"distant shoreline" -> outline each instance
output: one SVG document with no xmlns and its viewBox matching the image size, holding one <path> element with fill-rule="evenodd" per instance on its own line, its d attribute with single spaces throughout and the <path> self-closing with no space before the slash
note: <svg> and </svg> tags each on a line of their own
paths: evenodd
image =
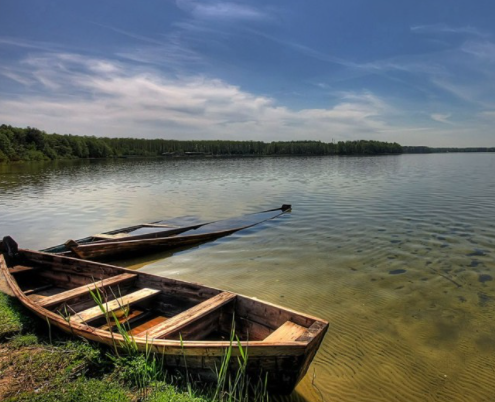
<svg viewBox="0 0 495 402">
<path fill-rule="evenodd" d="M 214 158 L 284 156 L 358 156 L 365 155 L 369 156 L 386 155 L 411 154 L 486 152 L 495 152 L 495 148 L 480 147 L 472 148 L 437 148 L 421 146 L 403 146 L 397 143 L 367 140 L 342 141 L 327 143 L 320 141 L 275 141 L 271 142 L 253 141 L 209 140 L 178 140 L 98 137 L 90 136 L 77 136 L 69 134 L 50 134 L 35 128 L 19 128 L 2 124 L 0 128 L 0 163 L 78 159 L 132 158 L 139 157 L 180 158 Z"/>
</svg>

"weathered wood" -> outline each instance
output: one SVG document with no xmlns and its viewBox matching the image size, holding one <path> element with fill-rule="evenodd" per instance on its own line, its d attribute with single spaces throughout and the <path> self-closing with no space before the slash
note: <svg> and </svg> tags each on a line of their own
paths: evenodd
<svg viewBox="0 0 495 402">
<path fill-rule="evenodd" d="M 302 342 L 308 345 L 306 349 L 305 360 L 302 362 L 300 371 L 296 379 L 296 383 L 300 381 L 303 377 L 307 371 L 313 359 L 316 354 L 321 343 L 327 331 L 329 326 L 328 322 L 324 321 L 317 320 L 309 327 L 305 334 L 304 334 L 296 340 Z"/>
<path fill-rule="evenodd" d="M 157 316 L 147 321 L 136 326 L 128 332 L 134 336 L 140 336 L 145 333 L 145 332 L 151 328 L 164 322 L 168 319 L 167 318 L 163 316 Z"/>
<path fill-rule="evenodd" d="M 42 307 L 48 308 L 55 305 L 83 295 L 89 293 L 94 290 L 110 286 L 119 284 L 123 282 L 134 279 L 138 276 L 135 274 L 124 273 L 116 276 L 105 279 L 86 285 L 81 286 L 46 298 L 38 303 Z"/>
<path fill-rule="evenodd" d="M 19 265 L 17 265 L 12 268 L 9 269 L 10 274 L 16 274 L 28 272 L 33 272 L 37 270 L 39 270 L 40 267 L 35 267 Z"/>
<path fill-rule="evenodd" d="M 0 250 L 0 292 L 1 292 L 8 295 L 8 296 L 15 297 L 16 295 L 13 290 L 9 284 L 9 282 L 4 273 L 9 271 L 3 255 Z"/>
<path fill-rule="evenodd" d="M 174 332 L 170 332 L 167 336 L 168 339 L 197 340 L 203 340 L 210 336 L 213 333 L 219 333 L 219 320 L 224 306 L 214 310 L 203 317 L 201 319 L 195 320 L 179 329 Z M 226 332 L 224 335 L 224 339 L 229 339 L 230 332 Z"/>
<path fill-rule="evenodd" d="M 120 309 L 158 294 L 160 291 L 152 289 L 147 289 L 145 288 L 113 300 L 104 304 L 104 307 L 107 313 Z M 100 308 L 100 306 L 96 306 L 77 313 L 70 318 L 71 323 L 83 323 L 104 316 L 105 314 Z"/>
<path fill-rule="evenodd" d="M 48 284 L 46 285 L 40 286 L 36 288 L 25 290 L 24 289 L 24 294 L 27 296 L 38 292 L 52 288 L 53 286 L 52 284 Z"/>
<path fill-rule="evenodd" d="M 255 322 L 249 320 L 241 317 L 239 320 L 239 325 L 236 326 L 236 328 L 240 328 L 236 331 L 240 334 L 241 339 L 247 339 L 251 341 L 263 340 L 271 334 L 273 330 L 262 324 Z M 228 333 L 228 326 L 227 328 L 226 328 Z"/>
<path fill-rule="evenodd" d="M 122 346 L 125 338 L 115 330 L 115 325 L 104 326 L 105 313 L 98 309 L 96 313 L 94 302 L 86 294 L 69 300 L 68 311 L 74 308 L 76 312 L 72 320 L 67 321 L 57 311 L 44 308 L 30 299 L 35 296 L 48 297 L 74 289 L 76 283 L 94 283 L 94 278 L 102 280 L 125 273 L 137 275 L 136 281 L 124 282 L 124 292 L 109 291 L 111 287 L 104 289 L 109 297 L 106 309 L 114 311 L 125 309 L 130 301 L 124 298 L 134 298 L 134 293 L 126 287 L 132 286 L 132 290 L 157 292 L 152 300 L 139 298 L 135 305 L 129 307 L 129 314 L 121 316 L 117 321 L 129 323 L 131 329 L 152 325 L 151 331 L 158 326 L 163 330 L 166 325 L 171 326 L 160 335 L 166 334 L 166 339 L 134 335 L 135 346 L 139 351 L 163 354 L 164 363 L 168 370 L 187 368 L 189 374 L 203 379 L 214 378 L 215 368 L 219 367 L 228 348 L 231 354 L 230 369 L 236 370 L 241 350 L 246 348 L 250 351 L 245 373 L 256 378 L 268 373 L 268 386 L 275 392 L 290 393 L 307 371 L 328 327 L 326 321 L 264 302 L 231 293 L 223 305 L 215 307 L 213 302 L 225 296 L 219 289 L 169 279 L 108 265 L 20 249 L 17 262 L 25 266 L 42 267 L 36 274 L 14 278 L 4 260 L 0 254 L 0 271 L 7 285 L 22 304 L 51 325 L 73 335 L 111 346 Z M 277 340 L 276 334 L 287 320 L 307 329 L 295 340 L 295 334 L 284 332 L 283 340 Z M 56 284 L 53 288 L 26 296 L 20 287 L 27 289 L 38 281 Z M 240 335 L 240 341 L 232 344 L 229 339 L 229 325 L 235 316 L 236 335 Z M 181 312 L 162 323 L 153 325 L 167 316 L 167 311 Z M 136 310 L 150 309 L 140 315 L 135 315 Z M 117 294 L 125 295 L 118 299 L 110 300 Z M 185 337 L 181 340 L 177 339 L 179 333 Z M 81 319 L 76 317 L 81 314 L 87 315 Z M 15 261 L 9 260 L 8 264 L 15 265 Z"/>
<path fill-rule="evenodd" d="M 301 315 L 300 313 L 287 309 L 281 309 L 277 306 L 267 302 L 263 302 L 239 295 L 240 303 L 237 304 L 236 313 L 239 316 L 268 327 L 274 330 L 287 321 L 291 321 L 302 326 L 309 327 L 317 318 L 306 315 Z"/>
<path fill-rule="evenodd" d="M 320 321 L 315 321 L 301 336 L 297 338 L 297 341 L 302 342 L 307 342 L 312 341 L 315 337 L 319 336 L 326 331 L 326 327 L 328 326 L 328 323 Z"/>
<path fill-rule="evenodd" d="M 136 253 L 151 250 L 161 250 L 194 244 L 216 239 L 229 235 L 240 230 L 248 228 L 265 221 L 276 217 L 290 210 L 290 205 L 283 205 L 282 207 L 224 221 L 211 222 L 176 228 L 156 222 L 99 234 L 46 249 L 43 251 L 58 253 L 71 253 L 82 259 L 100 259 L 121 254 Z M 148 233 L 132 234 L 134 230 L 146 227 L 164 229 Z"/>
<path fill-rule="evenodd" d="M 180 314 L 175 316 L 164 322 L 146 331 L 145 333 L 148 338 L 164 338 L 169 334 L 175 333 L 184 327 L 201 318 L 224 305 L 229 302 L 234 300 L 236 296 L 235 294 L 228 292 L 223 292 L 218 295 L 196 306 L 191 308 Z"/>
<path fill-rule="evenodd" d="M 307 331 L 307 328 L 301 326 L 289 321 L 287 321 L 265 339 L 266 342 L 291 341 L 295 341 Z"/>
<path fill-rule="evenodd" d="M 100 239 L 119 239 L 124 238 L 130 236 L 126 233 L 110 234 L 105 234 L 101 233 L 103 234 L 96 234 L 92 236 L 93 238 Z"/>
<path fill-rule="evenodd" d="M 127 323 L 125 324 L 127 324 L 137 319 L 139 319 L 145 315 L 150 313 L 145 311 L 134 309 L 127 314 L 117 319 L 117 321 L 121 324 Z M 111 330 L 116 326 L 116 322 L 113 318 L 113 316 L 112 316 L 109 324 L 108 322 L 99 327 L 100 329 L 107 330 Z"/>
<path fill-rule="evenodd" d="M 163 290 L 167 296 L 174 296 L 183 299 L 189 299 L 190 301 L 195 303 L 204 301 L 221 293 L 221 290 L 216 289 L 189 282 L 182 281 L 169 278 L 164 279 L 164 278 L 153 275 L 139 275 L 137 282 L 137 286 L 154 288 Z"/>
</svg>

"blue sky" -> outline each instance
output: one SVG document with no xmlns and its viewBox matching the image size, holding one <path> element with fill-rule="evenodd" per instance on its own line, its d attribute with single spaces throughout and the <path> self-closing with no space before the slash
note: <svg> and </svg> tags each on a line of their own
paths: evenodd
<svg viewBox="0 0 495 402">
<path fill-rule="evenodd" d="M 266 1 L 176 0 L 120 1 L 2 0 L 0 7 L 0 122 L 22 127 L 31 126 L 51 132 L 104 136 L 187 139 L 292 140 L 307 139 L 329 141 L 364 139 L 395 141 L 405 145 L 454 146 L 495 146 L 495 2 L 491 0 L 462 1 L 458 0 L 348 0 Z"/>
</svg>

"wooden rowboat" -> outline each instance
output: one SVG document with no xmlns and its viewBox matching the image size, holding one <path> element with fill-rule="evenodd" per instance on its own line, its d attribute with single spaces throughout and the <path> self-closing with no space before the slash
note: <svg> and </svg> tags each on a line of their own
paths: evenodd
<svg viewBox="0 0 495 402">
<path fill-rule="evenodd" d="M 267 379 L 269 389 L 273 392 L 289 394 L 305 374 L 321 343 L 328 326 L 326 321 L 249 297 L 201 285 L 130 270 L 115 266 L 30 250 L 17 249 L 17 244 L 7 236 L 0 245 L 0 271 L 10 293 L 29 309 L 44 320 L 68 333 L 112 346 L 122 347 L 125 338 L 118 331 L 116 320 L 125 326 L 140 351 L 151 350 L 164 356 L 164 363 L 169 370 L 184 370 L 186 365 L 189 373 L 203 380 L 214 380 L 226 349 L 232 347 L 231 369 L 236 371 L 242 347 L 248 353 L 247 372 L 250 377 Z M 97 305 L 89 290 L 103 295 L 106 313 Z M 233 326 L 240 343 L 229 341 Z"/>
<path fill-rule="evenodd" d="M 120 255 L 128 255 L 151 251 L 157 251 L 195 244 L 216 239 L 253 226 L 265 221 L 276 217 L 290 210 L 291 205 L 283 205 L 282 207 L 236 218 L 182 227 L 171 227 L 161 221 L 129 227 L 87 237 L 76 241 L 70 240 L 63 244 L 45 249 L 40 251 L 95 260 L 106 259 Z"/>
</svg>

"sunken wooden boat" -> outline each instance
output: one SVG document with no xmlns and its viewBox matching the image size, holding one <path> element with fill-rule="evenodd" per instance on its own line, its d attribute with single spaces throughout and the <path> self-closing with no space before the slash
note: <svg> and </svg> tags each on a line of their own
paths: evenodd
<svg viewBox="0 0 495 402">
<path fill-rule="evenodd" d="M 70 240 L 63 244 L 45 249 L 40 251 L 77 257 L 84 259 L 99 260 L 112 258 L 124 255 L 135 255 L 140 253 L 158 251 L 191 245 L 213 240 L 226 236 L 238 231 L 249 228 L 265 221 L 276 217 L 290 210 L 292 206 L 284 204 L 279 208 L 264 211 L 235 218 L 183 227 L 171 227 L 163 221 L 129 227 L 87 237 L 76 241 Z"/>
<path fill-rule="evenodd" d="M 247 372 L 252 379 L 267 379 L 268 389 L 277 393 L 290 393 L 305 374 L 322 341 L 329 325 L 326 321 L 249 297 L 193 283 L 171 279 L 100 263 L 31 250 L 17 249 L 17 244 L 7 236 L 0 245 L 4 251 L 0 256 L 0 272 L 8 291 L 29 309 L 44 320 L 68 333 L 115 347 L 124 347 L 125 341 L 116 322 L 125 327 L 140 351 L 150 350 L 162 354 L 167 370 L 183 370 L 187 366 L 188 373 L 204 381 L 216 380 L 216 373 L 227 349 L 231 348 L 232 356 L 230 369 L 236 371 L 241 351 L 248 351 Z M 95 294 L 103 295 L 104 312 L 95 301 Z M 233 327 L 241 342 L 230 342 Z"/>
</svg>

